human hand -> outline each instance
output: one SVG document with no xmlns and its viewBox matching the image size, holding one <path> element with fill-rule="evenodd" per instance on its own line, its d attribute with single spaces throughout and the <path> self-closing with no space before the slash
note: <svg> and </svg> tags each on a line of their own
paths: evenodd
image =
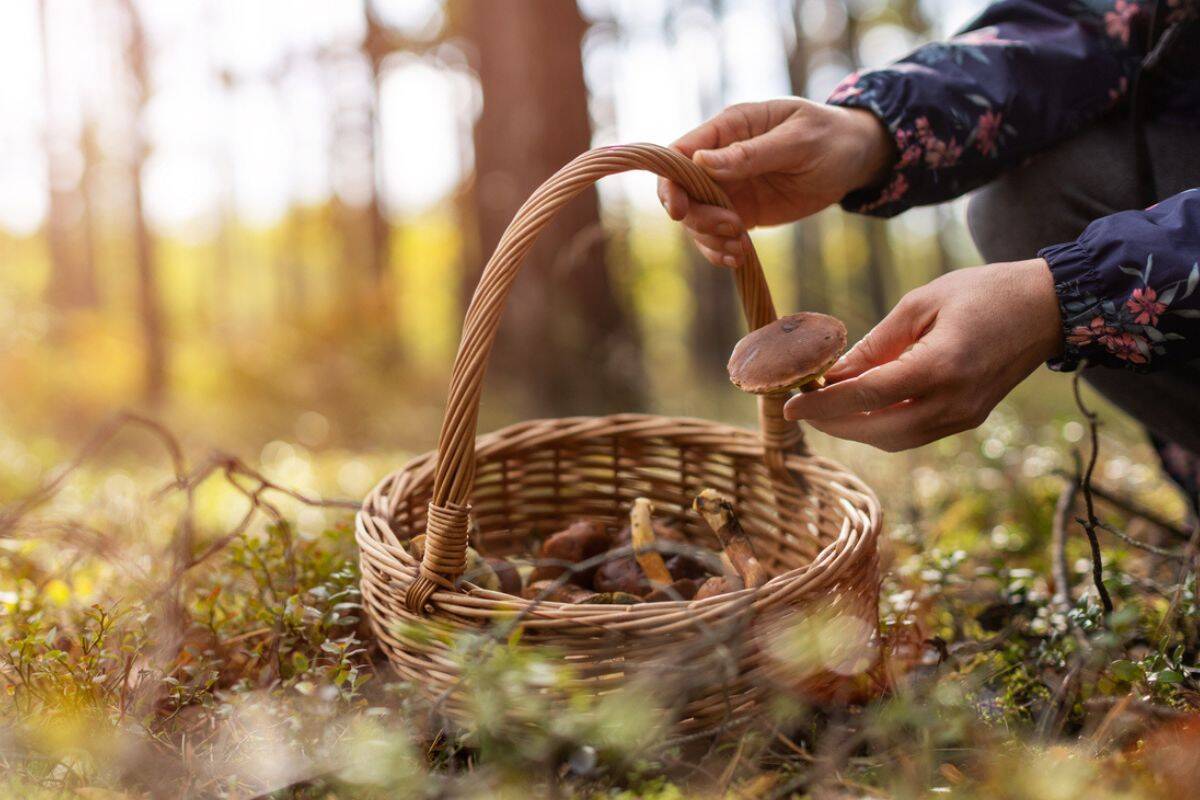
<svg viewBox="0 0 1200 800">
<path fill-rule="evenodd" d="M 1001 263 L 954 271 L 906 294 L 889 315 L 850 350 L 826 375 L 826 387 L 793 396 L 783 409 L 787 419 L 807 421 L 815 428 L 836 437 L 864 442 L 890 452 L 912 448 L 981 425 L 995 405 L 1042 362 L 1059 354 L 1062 348 L 1061 316 L 1049 267 L 1043 258 L 1011 263 Z"/>
<path fill-rule="evenodd" d="M 733 105 L 676 141 L 672 147 L 704 168 L 732 199 L 733 211 L 692 201 L 678 184 L 660 178 L 658 194 L 670 217 L 683 223 L 704 256 L 716 266 L 739 266 L 745 253 L 745 231 L 756 226 L 780 224 L 800 219 L 840 200 L 847 192 L 879 182 L 896 159 L 895 147 L 884 125 L 870 111 L 827 105 L 797 98 Z"/>
</svg>

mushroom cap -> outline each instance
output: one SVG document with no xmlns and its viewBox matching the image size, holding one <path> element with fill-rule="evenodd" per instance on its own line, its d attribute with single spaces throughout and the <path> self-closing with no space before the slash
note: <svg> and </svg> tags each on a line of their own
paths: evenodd
<svg viewBox="0 0 1200 800">
<path fill-rule="evenodd" d="M 817 379 L 835 362 L 846 346 L 847 334 L 843 322 L 831 316 L 814 312 L 801 312 L 785 316 L 748 334 L 737 343 L 728 362 L 728 373 L 733 384 L 744 391 L 755 394 L 767 394 L 796 388 Z"/>
</svg>

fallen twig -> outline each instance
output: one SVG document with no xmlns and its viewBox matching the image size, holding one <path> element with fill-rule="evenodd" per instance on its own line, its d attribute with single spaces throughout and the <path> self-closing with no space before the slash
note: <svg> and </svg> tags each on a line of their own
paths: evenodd
<svg viewBox="0 0 1200 800">
<path fill-rule="evenodd" d="M 167 450 L 171 459 L 177 482 L 182 481 L 186 470 L 182 449 L 174 436 L 160 422 L 130 411 L 122 411 L 115 415 L 98 429 L 72 459 L 61 466 L 54 475 L 27 496 L 0 511 L 0 537 L 8 536 L 27 513 L 52 499 L 70 476 L 81 466 L 93 457 L 125 427 L 131 425 L 144 427 L 154 433 Z"/>
</svg>

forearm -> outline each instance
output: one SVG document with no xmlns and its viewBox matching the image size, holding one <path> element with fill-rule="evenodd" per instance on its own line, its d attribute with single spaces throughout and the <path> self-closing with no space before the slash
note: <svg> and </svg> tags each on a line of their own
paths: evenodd
<svg viewBox="0 0 1200 800">
<path fill-rule="evenodd" d="M 885 123 L 895 140 L 899 155 L 894 172 L 881 184 L 846 196 L 846 209 L 888 217 L 911 206 L 943 201 L 979 186 L 1030 155 L 1068 137 L 1121 102 L 1139 62 L 1142 37 L 1131 33 L 1147 16 L 1151 0 L 1106 0 L 1111 5 L 1097 9 L 1065 0 L 1005 0 L 987 9 L 968 31 L 946 42 L 926 45 L 890 67 L 850 77 L 829 99 L 832 104 L 869 109 Z"/>
</svg>

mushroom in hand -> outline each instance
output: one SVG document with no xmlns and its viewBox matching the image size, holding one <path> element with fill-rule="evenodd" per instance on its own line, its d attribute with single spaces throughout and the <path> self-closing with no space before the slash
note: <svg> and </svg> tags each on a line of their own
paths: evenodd
<svg viewBox="0 0 1200 800">
<path fill-rule="evenodd" d="M 834 317 L 814 312 L 801 312 L 783 317 L 746 335 L 736 344 L 728 363 L 728 372 L 731 382 L 741 390 L 754 394 L 772 394 L 821 383 L 825 372 L 836 362 L 848 342 L 845 325 Z"/>
</svg>

